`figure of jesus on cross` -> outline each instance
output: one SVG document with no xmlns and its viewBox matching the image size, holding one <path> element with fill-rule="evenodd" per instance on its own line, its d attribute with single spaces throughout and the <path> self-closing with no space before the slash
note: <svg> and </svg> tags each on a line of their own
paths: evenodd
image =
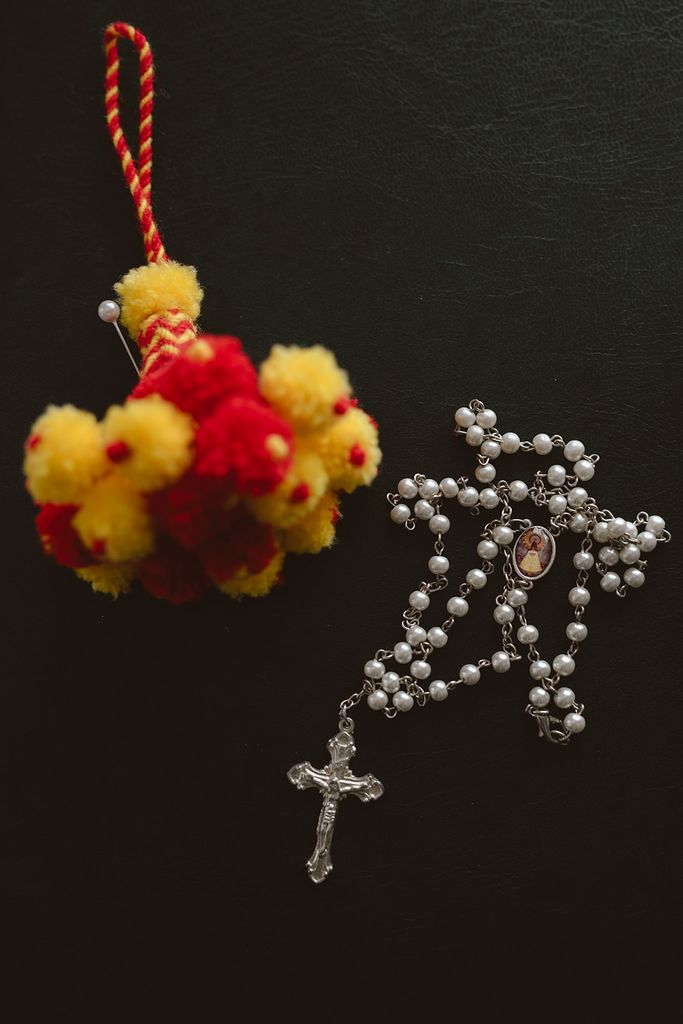
<svg viewBox="0 0 683 1024">
<path fill-rule="evenodd" d="M 382 783 L 371 774 L 360 777 L 354 776 L 348 766 L 356 751 L 351 733 L 343 730 L 328 741 L 327 746 L 331 756 L 330 764 L 321 769 L 314 768 L 308 761 L 293 766 L 288 773 L 288 778 L 298 789 L 317 788 L 323 796 L 323 805 L 318 819 L 316 844 L 313 852 L 307 863 L 308 874 L 313 882 L 321 883 L 332 870 L 331 845 L 339 802 L 348 795 L 354 795 L 364 802 L 378 799 L 383 793 Z"/>
</svg>

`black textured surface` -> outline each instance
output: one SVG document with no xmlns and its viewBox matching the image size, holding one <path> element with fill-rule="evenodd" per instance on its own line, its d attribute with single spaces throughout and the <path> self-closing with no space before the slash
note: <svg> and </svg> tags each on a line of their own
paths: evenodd
<svg viewBox="0 0 683 1024">
<path fill-rule="evenodd" d="M 649 2 L 293 3 L 98 3 L 60 5 L 58 20 L 29 7 L 15 16 L 13 42 L 6 47 L 6 192 L 3 473 L 5 634 L 0 737 L 0 873 L 8 947 L 1 960 L 7 1021 L 123 1022 L 330 1019 L 369 1008 L 401 1018 L 431 1019 L 439 998 L 466 1020 L 504 1020 L 519 997 L 528 1015 L 560 1020 L 576 999 L 575 1021 L 631 1020 L 645 997 L 653 1019 L 665 1019 L 677 946 L 664 938 L 680 911 L 680 519 L 680 279 L 683 20 L 679 3 Z M 157 62 L 154 204 L 172 256 L 198 266 L 206 293 L 202 322 L 208 330 L 238 333 L 256 359 L 274 342 L 324 343 L 334 349 L 381 426 L 385 460 L 377 486 L 346 501 L 339 545 L 322 557 L 289 561 L 286 587 L 263 603 L 232 604 L 218 598 L 179 611 L 137 594 L 114 604 L 41 557 L 20 478 L 21 444 L 30 423 L 48 401 L 69 401 L 101 412 L 132 385 L 127 359 L 94 312 L 120 275 L 143 258 L 132 209 L 102 117 L 101 29 L 112 18 L 128 18 L 149 35 Z M 523 710 L 529 680 L 521 668 L 394 722 L 360 711 L 356 769 L 376 772 L 387 788 L 377 805 L 344 804 L 335 841 L 335 874 L 317 889 L 304 876 L 320 802 L 288 785 L 284 772 L 295 759 L 321 762 L 339 699 L 353 689 L 366 656 L 389 640 L 430 545 L 424 532 L 411 537 L 389 525 L 384 495 L 404 473 L 460 474 L 472 464 L 450 431 L 453 408 L 476 396 L 497 410 L 502 428 L 578 436 L 602 456 L 593 493 L 615 513 L 660 512 L 677 532 L 672 545 L 654 554 L 645 587 L 622 602 L 596 589 L 575 680 L 590 726 L 568 751 L 539 742 Z M 551 650 L 563 635 L 572 567 L 566 542 L 534 615 Z M 485 595 L 440 662 L 451 672 L 492 645 Z M 456 573 L 469 568 L 475 524 L 459 518 L 449 538 Z"/>
</svg>

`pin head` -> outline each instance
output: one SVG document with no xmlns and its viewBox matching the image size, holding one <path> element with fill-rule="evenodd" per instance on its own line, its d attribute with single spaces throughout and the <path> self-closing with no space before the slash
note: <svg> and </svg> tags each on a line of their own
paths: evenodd
<svg viewBox="0 0 683 1024">
<path fill-rule="evenodd" d="M 119 319 L 121 311 L 119 304 L 113 300 L 109 299 L 101 302 L 98 307 L 98 315 L 102 321 L 109 323 L 115 323 Z"/>
</svg>

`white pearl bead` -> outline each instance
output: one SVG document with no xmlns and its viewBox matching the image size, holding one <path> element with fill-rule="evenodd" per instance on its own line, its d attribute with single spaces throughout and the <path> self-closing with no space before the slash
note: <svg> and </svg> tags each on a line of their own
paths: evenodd
<svg viewBox="0 0 683 1024">
<path fill-rule="evenodd" d="M 490 483 L 496 478 L 496 467 L 490 463 L 483 465 L 478 465 L 475 469 L 475 478 L 481 483 Z"/>
<path fill-rule="evenodd" d="M 392 703 L 399 712 L 407 712 L 411 710 L 414 704 L 414 700 L 411 695 L 404 691 L 399 691 L 392 696 Z"/>
<path fill-rule="evenodd" d="M 103 322 L 112 323 L 118 321 L 121 311 L 119 304 L 113 300 L 108 299 L 101 302 L 98 307 L 98 316 Z"/>
<path fill-rule="evenodd" d="M 479 495 L 479 499 L 481 504 L 485 509 L 489 510 L 497 507 L 500 502 L 497 492 L 492 488 L 483 488 Z"/>
<path fill-rule="evenodd" d="M 571 733 L 581 733 L 585 728 L 586 722 L 584 717 L 577 713 L 571 712 L 564 717 L 563 723 L 567 731 Z"/>
<path fill-rule="evenodd" d="M 489 439 L 483 442 L 480 449 L 482 455 L 490 459 L 497 459 L 501 453 L 501 448 L 498 442 Z"/>
<path fill-rule="evenodd" d="M 521 588 L 510 588 L 505 595 L 506 602 L 514 608 L 519 607 L 527 603 L 528 597 L 526 591 Z"/>
<path fill-rule="evenodd" d="M 526 645 L 536 643 L 539 636 L 539 631 L 534 625 L 528 624 L 524 624 L 517 629 L 517 638 L 521 644 L 525 644 Z"/>
<path fill-rule="evenodd" d="M 390 517 L 394 523 L 402 524 L 408 521 L 411 516 L 411 512 L 408 506 L 404 504 L 398 504 L 393 506 L 390 512 Z"/>
<path fill-rule="evenodd" d="M 617 538 L 623 535 L 626 527 L 626 521 L 621 517 L 616 517 L 609 521 L 608 522 L 608 535 L 612 538 Z"/>
<path fill-rule="evenodd" d="M 600 521 L 595 524 L 592 530 L 592 538 L 598 543 L 603 543 L 609 539 L 609 530 L 607 522 Z"/>
<path fill-rule="evenodd" d="M 477 414 L 477 422 L 480 427 L 486 427 L 487 431 L 496 426 L 498 419 L 493 409 L 485 409 L 478 413 Z"/>
<path fill-rule="evenodd" d="M 574 464 L 574 472 L 579 479 L 584 482 L 590 481 L 594 477 L 595 471 L 595 465 L 590 460 L 580 459 Z"/>
<path fill-rule="evenodd" d="M 429 685 L 429 693 L 432 700 L 439 702 L 445 700 L 448 696 L 448 688 L 446 684 L 443 680 L 434 680 Z"/>
<path fill-rule="evenodd" d="M 476 665 L 469 663 L 464 665 L 460 669 L 459 676 L 463 683 L 468 686 L 476 684 L 480 679 L 480 670 Z"/>
<path fill-rule="evenodd" d="M 365 676 L 370 679 L 380 679 L 384 673 L 385 670 L 382 662 L 376 659 L 371 659 L 365 663 L 364 670 Z"/>
<path fill-rule="evenodd" d="M 600 584 L 601 588 L 606 592 L 615 592 L 621 584 L 620 576 L 614 572 L 607 572 L 601 577 Z"/>
<path fill-rule="evenodd" d="M 404 478 L 399 481 L 397 489 L 399 494 L 404 498 L 408 499 L 412 499 L 416 497 L 418 493 L 418 487 L 414 480 L 410 478 Z"/>
<path fill-rule="evenodd" d="M 413 647 L 425 642 L 427 635 L 426 631 L 423 627 L 416 625 L 412 625 L 406 632 L 406 641 Z"/>
<path fill-rule="evenodd" d="M 613 566 L 619 562 L 619 554 L 616 549 L 610 546 L 605 546 L 600 549 L 598 555 L 599 560 L 605 565 L 609 566 Z"/>
<path fill-rule="evenodd" d="M 547 473 L 547 479 L 550 486 L 555 487 L 560 487 L 565 483 L 566 475 L 566 471 L 564 467 L 558 464 L 549 466 Z"/>
<path fill-rule="evenodd" d="M 469 609 L 469 605 L 466 599 L 460 596 L 456 596 L 449 599 L 447 603 L 447 608 L 448 614 L 455 618 L 461 618 L 467 615 Z"/>
<path fill-rule="evenodd" d="M 473 507 L 478 503 L 479 497 L 478 491 L 473 486 L 466 486 L 457 493 L 457 501 L 464 507 Z"/>
<path fill-rule="evenodd" d="M 477 554 L 483 559 L 489 560 L 497 556 L 499 552 L 498 546 L 492 540 L 486 539 L 482 539 L 477 546 Z"/>
<path fill-rule="evenodd" d="M 519 449 L 521 442 L 520 436 L 513 432 L 507 432 L 502 435 L 501 444 L 502 451 L 507 454 L 515 454 Z"/>
<path fill-rule="evenodd" d="M 497 414 L 492 410 L 487 408 L 476 414 L 476 422 L 481 426 L 485 428 L 490 429 L 494 427 L 497 421 Z"/>
<path fill-rule="evenodd" d="M 572 508 L 580 508 L 585 504 L 588 498 L 588 493 L 584 487 L 577 486 L 570 489 L 567 496 L 568 505 Z"/>
<path fill-rule="evenodd" d="M 479 590 L 486 586 L 487 580 L 486 574 L 481 570 L 477 568 L 473 568 L 467 572 L 465 579 L 468 584 L 475 590 Z"/>
<path fill-rule="evenodd" d="M 571 440 L 565 444 L 564 451 L 564 457 L 571 462 L 576 462 L 582 458 L 585 452 L 585 447 L 583 443 L 577 440 Z"/>
<path fill-rule="evenodd" d="M 588 632 L 587 626 L 583 622 L 571 621 L 566 628 L 566 635 L 569 640 L 577 642 L 581 642 L 586 639 Z"/>
<path fill-rule="evenodd" d="M 492 536 L 495 543 L 499 545 L 509 545 L 514 540 L 514 532 L 510 527 L 503 525 L 497 525 L 492 532 Z"/>
<path fill-rule="evenodd" d="M 466 428 L 474 424 L 476 418 L 474 413 L 470 408 L 465 406 L 456 410 L 454 417 L 457 425 Z"/>
<path fill-rule="evenodd" d="M 641 555 L 641 549 L 634 543 L 627 543 L 622 549 L 619 555 L 622 562 L 627 565 L 632 565 L 640 559 Z"/>
<path fill-rule="evenodd" d="M 638 533 L 638 529 L 636 525 L 631 521 L 627 521 L 625 531 L 625 535 L 628 539 L 632 541 L 637 539 Z"/>
<path fill-rule="evenodd" d="M 587 605 L 590 601 L 591 596 L 589 590 L 582 586 L 576 586 L 571 589 L 568 596 L 569 603 L 575 607 L 582 607 Z"/>
<path fill-rule="evenodd" d="M 529 670 L 530 676 L 535 680 L 541 679 L 550 676 L 551 672 L 551 666 L 545 659 L 539 659 L 530 663 Z"/>
<path fill-rule="evenodd" d="M 441 492 L 445 498 L 451 498 L 455 497 L 459 489 L 456 480 L 450 477 L 446 477 L 441 480 L 439 486 Z"/>
<path fill-rule="evenodd" d="M 551 495 L 548 501 L 548 510 L 550 514 L 554 516 L 563 514 L 566 510 L 567 506 L 567 499 L 562 495 Z"/>
<path fill-rule="evenodd" d="M 433 498 L 439 493 L 439 486 L 438 481 L 428 478 L 419 486 L 419 492 L 422 498 L 429 499 Z"/>
<path fill-rule="evenodd" d="M 417 610 L 422 611 L 426 610 L 430 604 L 430 599 L 429 595 L 419 590 L 414 590 L 409 596 L 408 602 L 411 607 Z"/>
<path fill-rule="evenodd" d="M 554 696 L 554 702 L 560 709 L 566 709 L 572 706 L 575 701 L 575 693 L 570 687 L 560 687 L 556 692 Z"/>
<path fill-rule="evenodd" d="M 495 651 L 491 657 L 491 663 L 493 670 L 497 673 L 502 673 L 507 672 L 510 668 L 511 664 L 509 655 L 504 651 Z"/>
<path fill-rule="evenodd" d="M 636 541 L 641 551 L 645 553 L 649 553 L 656 548 L 658 542 L 655 534 L 649 530 L 645 530 L 639 534 Z"/>
<path fill-rule="evenodd" d="M 559 675 L 563 677 L 569 676 L 574 672 L 575 666 L 574 658 L 567 654 L 558 654 L 553 661 L 553 670 Z"/>
<path fill-rule="evenodd" d="M 425 680 L 431 675 L 431 667 L 427 661 L 420 659 L 413 661 L 410 667 L 410 671 L 414 678 L 421 680 Z"/>
<path fill-rule="evenodd" d="M 402 664 L 408 663 L 413 658 L 413 650 L 407 642 L 401 641 L 394 646 L 394 657 L 397 663 Z"/>
<path fill-rule="evenodd" d="M 451 526 L 450 519 L 446 516 L 442 514 L 435 514 L 429 521 L 429 530 L 435 534 L 443 534 L 447 533 Z"/>
<path fill-rule="evenodd" d="M 549 454 L 552 450 L 553 445 L 550 436 L 545 433 L 539 433 L 534 436 L 532 440 L 536 453 L 542 455 Z"/>
<path fill-rule="evenodd" d="M 382 689 L 387 693 L 392 694 L 398 691 L 400 687 L 400 677 L 396 672 L 390 671 L 383 674 L 381 682 Z"/>
<path fill-rule="evenodd" d="M 434 555 L 429 558 L 428 565 L 429 571 L 436 575 L 442 575 L 448 572 L 450 564 L 448 558 L 442 555 Z"/>
<path fill-rule="evenodd" d="M 647 530 L 655 534 L 655 536 L 660 537 L 664 532 L 666 524 L 664 519 L 660 516 L 656 515 L 651 515 L 647 521 Z"/>
<path fill-rule="evenodd" d="M 519 502 L 526 500 L 528 496 L 528 486 L 523 480 L 512 480 L 509 486 L 510 497 L 512 501 Z"/>
<path fill-rule="evenodd" d="M 388 698 L 387 693 L 380 689 L 378 689 L 368 695 L 367 699 L 367 703 L 370 708 L 377 711 L 382 710 L 388 705 Z"/>
<path fill-rule="evenodd" d="M 473 447 L 478 447 L 481 445 L 484 438 L 484 431 L 480 425 L 473 425 L 468 427 L 466 433 L 466 440 L 467 444 Z"/>
<path fill-rule="evenodd" d="M 573 565 L 578 570 L 588 571 L 594 566 L 594 557 L 590 552 L 584 551 L 577 551 L 573 557 Z"/>
<path fill-rule="evenodd" d="M 503 625 L 514 620 L 515 614 L 514 608 L 508 604 L 504 603 L 495 607 L 493 614 L 494 621 L 499 625 Z"/>
<path fill-rule="evenodd" d="M 579 512 L 574 515 L 570 523 L 570 530 L 577 534 L 585 532 L 588 526 L 588 519 L 584 514 Z"/>
<path fill-rule="evenodd" d="M 426 521 L 430 519 L 435 514 L 435 510 L 431 503 L 424 499 L 419 499 L 414 506 L 414 512 L 418 519 Z"/>
<path fill-rule="evenodd" d="M 542 708 L 547 706 L 550 700 L 550 695 L 542 686 L 536 686 L 529 691 L 528 698 L 531 705 L 538 708 Z"/>
<path fill-rule="evenodd" d="M 448 642 L 448 634 L 440 627 L 436 626 L 431 628 L 430 628 L 427 634 L 427 641 L 435 648 L 443 648 Z"/>
<path fill-rule="evenodd" d="M 429 606 L 429 595 L 420 590 L 414 590 L 410 596 L 408 602 L 412 608 L 415 608 L 419 611 L 425 611 Z"/>
<path fill-rule="evenodd" d="M 636 588 L 642 586 L 645 581 L 645 574 L 639 569 L 632 566 L 625 570 L 623 577 L 624 581 L 629 587 Z"/>
</svg>

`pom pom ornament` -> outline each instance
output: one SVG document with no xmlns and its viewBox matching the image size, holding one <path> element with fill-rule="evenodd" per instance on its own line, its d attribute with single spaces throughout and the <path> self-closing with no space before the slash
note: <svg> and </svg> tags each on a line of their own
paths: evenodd
<svg viewBox="0 0 683 1024">
<path fill-rule="evenodd" d="M 106 28 L 104 38 L 106 61 L 105 100 L 108 128 L 136 208 L 145 247 L 146 265 L 132 269 L 114 286 L 118 301 L 104 300 L 98 310 L 101 320 L 113 324 L 140 377 L 127 400 L 110 408 L 102 420 L 71 405 L 48 407 L 35 423 L 26 442 L 24 468 L 28 491 L 39 507 L 35 523 L 44 551 L 60 564 L 72 568 L 97 591 L 115 596 L 128 591 L 136 579 L 152 595 L 177 604 L 199 599 L 213 586 L 231 597 L 266 595 L 281 579 L 286 552 L 316 553 L 332 544 L 339 515 L 339 490 L 350 491 L 375 479 L 381 457 L 375 423 L 357 406 L 347 375 L 326 348 L 275 345 L 258 371 L 235 337 L 197 333 L 203 293 L 194 268 L 169 260 L 153 215 L 151 198 L 153 70 L 151 50 L 143 34 L 121 21 Z M 120 125 L 118 39 L 128 39 L 137 49 L 140 64 L 139 153 L 135 161 Z M 118 320 L 139 346 L 139 369 Z"/>
</svg>

